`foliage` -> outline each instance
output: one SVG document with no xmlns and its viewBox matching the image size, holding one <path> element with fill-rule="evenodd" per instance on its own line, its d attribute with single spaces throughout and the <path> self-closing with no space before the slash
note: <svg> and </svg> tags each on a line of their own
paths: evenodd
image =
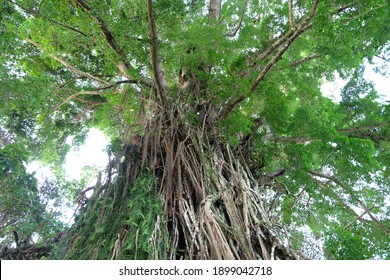
<svg viewBox="0 0 390 280">
<path fill-rule="evenodd" d="M 155 256 L 153 238 L 159 238 L 160 236 L 155 237 L 156 227 L 162 227 L 159 223 L 162 212 L 160 197 L 154 192 L 155 180 L 153 176 L 146 174 L 139 178 L 127 189 L 129 195 L 124 198 L 123 193 L 127 190 L 119 190 L 117 187 L 123 179 L 117 179 L 112 186 L 107 183 L 101 187 L 105 188 L 109 188 L 105 199 L 98 201 L 98 197 L 92 196 L 83 207 L 81 214 L 76 217 L 76 223 L 62 239 L 62 245 L 56 248 L 52 258 L 85 259 L 153 259 L 157 257 L 163 257 L 158 251 Z M 159 244 L 161 253 L 167 244 Z M 158 241 L 163 243 L 164 237 Z M 117 210 L 113 212 L 114 207 Z M 119 191 L 120 193 L 112 194 Z"/>
<path fill-rule="evenodd" d="M 26 173 L 25 160 L 29 157 L 24 149 L 15 144 L 10 144 L 3 147 L 0 151 L 0 196 L 1 212 L 0 237 L 7 246 L 14 246 L 19 244 L 11 245 L 16 241 L 11 231 L 16 231 L 19 236 L 19 242 L 25 241 L 29 242 L 33 238 L 48 239 L 63 229 L 63 224 L 58 220 L 61 215 L 59 211 L 59 196 L 58 189 L 53 184 L 47 180 L 41 185 L 39 185 L 33 174 Z"/>
<path fill-rule="evenodd" d="M 53 258 L 89 259 L 130 258 L 271 258 L 300 258 L 296 252 L 307 248 L 311 236 L 324 246 L 324 253 L 312 252 L 309 257 L 343 259 L 387 259 L 390 233 L 389 214 L 390 176 L 390 125 L 389 104 L 378 95 L 373 84 L 364 78 L 364 67 L 376 57 L 385 62 L 376 69 L 387 77 L 389 43 L 390 7 L 385 0 L 353 1 L 336 0 L 288 1 L 225 1 L 216 15 L 207 6 L 219 1 L 168 1 L 112 0 L 108 1 L 0 0 L 0 157 L 0 214 L 7 222 L 1 222 L 3 243 L 12 244 L 11 231 L 17 228 L 25 237 L 37 234 L 45 241 L 50 241 L 50 234 L 63 230 L 56 211 L 47 206 L 79 196 L 90 174 L 98 174 L 97 170 L 86 170 L 83 183 L 67 182 L 61 178 L 63 161 L 70 148 L 66 141 L 69 136 L 75 137 L 74 145 L 81 145 L 90 127 L 100 128 L 113 140 L 108 148 L 111 159 L 102 184 L 98 179 L 90 202 L 81 197 L 73 226 L 68 229 Z M 57 178 L 38 187 L 33 175 L 25 172 L 25 164 L 36 159 L 53 169 Z M 320 89 L 324 80 L 335 81 L 336 74 L 349 80 L 341 92 L 341 101 L 337 102 L 323 96 Z M 213 250 L 214 237 L 224 249 Z"/>
</svg>

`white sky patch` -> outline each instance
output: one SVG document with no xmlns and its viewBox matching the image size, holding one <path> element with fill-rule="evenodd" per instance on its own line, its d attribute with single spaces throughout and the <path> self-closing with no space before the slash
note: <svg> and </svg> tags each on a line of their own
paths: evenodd
<svg viewBox="0 0 390 280">
<path fill-rule="evenodd" d="M 108 163 L 108 155 L 104 150 L 109 142 L 105 135 L 97 129 L 93 128 L 89 131 L 85 143 L 79 147 L 73 147 L 68 153 L 65 160 L 64 169 L 66 173 L 67 178 L 79 181 L 81 178 L 81 174 L 82 168 L 86 166 L 90 166 L 94 165 L 100 170 L 104 169 Z M 66 141 L 72 141 L 71 137 Z"/>
<path fill-rule="evenodd" d="M 390 79 L 378 73 L 375 73 L 374 68 L 374 66 L 370 65 L 365 69 L 365 73 L 367 80 L 368 80 L 374 83 L 374 84 L 379 96 L 384 96 L 386 101 L 390 99 Z"/>
<path fill-rule="evenodd" d="M 321 91 L 324 96 L 329 98 L 338 103 L 339 102 L 341 101 L 341 91 L 346 84 L 347 84 L 349 80 L 347 79 L 343 79 L 336 73 L 333 81 L 327 81 L 323 83 L 321 87 Z"/>
<path fill-rule="evenodd" d="M 38 181 L 42 182 L 46 179 L 55 179 L 55 175 L 54 174 L 49 167 L 47 167 L 43 166 L 40 162 L 36 161 L 32 161 L 34 162 L 29 163 L 26 167 L 27 172 L 30 173 L 35 172 L 35 177 Z"/>
<path fill-rule="evenodd" d="M 382 101 L 390 100 L 390 81 L 389 77 L 384 76 L 374 71 L 374 68 L 378 66 L 382 66 L 386 63 L 377 59 L 374 59 L 374 64 L 365 63 L 365 70 L 364 74 L 366 79 L 374 84 L 376 90 Z M 341 102 L 341 91 L 346 84 L 348 83 L 349 79 L 343 79 L 335 72 L 335 77 L 333 81 L 326 81 L 322 84 L 321 89 L 322 94 L 326 97 L 330 98 L 336 102 Z"/>
</svg>

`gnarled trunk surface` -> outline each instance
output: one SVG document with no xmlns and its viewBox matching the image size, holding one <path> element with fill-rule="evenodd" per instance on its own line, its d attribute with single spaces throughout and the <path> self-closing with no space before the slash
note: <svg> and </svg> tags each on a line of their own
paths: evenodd
<svg viewBox="0 0 390 280">
<path fill-rule="evenodd" d="M 201 127 L 189 125 L 186 109 L 178 99 L 165 104 L 171 108 L 154 107 L 147 112 L 149 119 L 144 120 L 144 132 L 142 137 L 131 135 L 126 144 L 125 159 L 118 163 L 118 177 L 112 181 L 110 173 L 107 182 L 95 192 L 95 200 L 89 201 L 65 241 L 67 250 L 64 258 L 80 258 L 74 247 L 81 247 L 85 244 L 95 244 L 83 258 L 105 258 L 109 253 L 111 258 L 188 259 L 299 259 L 298 253 L 290 248 L 287 233 L 273 214 L 273 207 L 261 196 L 262 188 L 252 176 L 244 158 L 230 148 L 228 144 L 221 140 L 213 123 L 208 118 L 208 112 L 198 112 L 198 117 L 203 116 Z M 151 178 L 147 184 L 148 193 L 135 194 L 146 186 L 139 182 L 139 178 Z M 155 211 L 148 207 L 154 203 L 148 200 L 151 194 L 162 207 Z M 109 242 L 110 236 L 115 240 L 115 246 L 104 248 L 102 242 Z M 131 220 L 132 215 L 139 210 L 144 212 L 137 221 Z M 144 254 L 136 253 L 144 245 Z M 144 227 L 149 227 L 149 231 L 143 233 Z M 134 206 L 138 201 L 140 206 Z"/>
</svg>

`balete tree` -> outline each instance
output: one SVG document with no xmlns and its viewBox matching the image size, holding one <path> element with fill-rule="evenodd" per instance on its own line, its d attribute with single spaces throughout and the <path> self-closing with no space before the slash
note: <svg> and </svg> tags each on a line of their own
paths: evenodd
<svg viewBox="0 0 390 280">
<path fill-rule="evenodd" d="M 166 0 L 1 0 L 0 5 L 0 111 L 0 173 L 2 258 L 105 259 L 299 259 L 321 258 L 338 259 L 385 259 L 390 257 L 389 152 L 390 119 L 388 102 L 379 96 L 374 87 L 364 76 L 364 66 L 376 59 L 384 63 L 376 70 L 387 76 L 390 6 L 386 0 L 268 0 L 234 0 L 230 1 Z M 72 135 L 76 144 L 81 144 L 91 126 L 102 130 L 111 139 L 107 151 L 110 159 L 107 168 L 99 173 L 95 186 L 82 189 L 61 179 L 63 160 L 69 148 L 66 141 Z M 60 223 L 49 202 L 62 196 L 77 200 L 74 222 L 70 227 Z M 25 170 L 26 162 L 38 160 L 53 169 L 58 178 L 41 186 Z M 327 80 L 333 81 L 337 75 L 349 80 L 341 92 L 341 101 L 335 101 L 322 95 L 320 87 Z M 14 244 L 16 231 L 30 238 L 25 246 Z"/>
</svg>

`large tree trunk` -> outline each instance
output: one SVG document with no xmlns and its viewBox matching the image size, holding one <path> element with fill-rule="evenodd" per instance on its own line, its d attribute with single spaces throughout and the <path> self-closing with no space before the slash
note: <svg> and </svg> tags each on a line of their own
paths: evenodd
<svg viewBox="0 0 390 280">
<path fill-rule="evenodd" d="M 205 78 L 197 77 L 195 73 L 208 72 L 201 65 L 192 74 L 190 69 L 180 71 L 178 95 L 173 99 L 159 65 L 158 50 L 158 43 L 152 9 L 152 1 L 148 1 L 148 11 L 151 36 L 151 57 L 154 71 L 156 100 L 150 101 L 140 114 L 140 120 L 143 130 L 142 136 L 131 132 L 124 140 L 125 146 L 123 153 L 117 156 L 117 167 L 110 166 L 107 181 L 102 187 L 96 187 L 94 198 L 87 203 L 74 226 L 64 240 L 65 258 L 110 258 L 189 259 L 298 259 L 302 255 L 294 251 L 290 246 L 286 230 L 276 218 L 274 211 L 277 194 L 272 201 L 260 195 L 266 192 L 265 184 L 260 185 L 252 175 L 249 167 L 241 154 L 230 147 L 219 135 L 216 123 L 219 114 L 217 106 L 208 101 L 205 95 L 207 88 Z M 221 0 L 210 0 L 209 17 L 218 21 L 220 17 Z M 112 180 L 113 169 L 118 171 L 117 179 Z M 86 243 L 93 246 L 82 247 Z"/>
<path fill-rule="evenodd" d="M 205 118 L 203 129 L 189 124 L 186 115 L 186 100 L 168 101 L 163 111 L 159 106 L 147 109 L 149 118 L 145 120 L 144 132 L 141 138 L 133 135 L 126 140 L 125 160 L 117 168 L 119 172 L 118 179 L 111 183 L 111 178 L 101 189 L 105 190 L 98 201 L 89 201 L 66 240 L 68 251 L 65 258 L 80 258 L 77 252 L 83 244 L 93 244 L 89 254 L 81 258 L 107 258 L 108 253 L 112 258 L 212 259 L 298 259 L 298 255 L 288 246 L 288 239 L 286 235 L 281 235 L 282 228 L 272 215 L 272 207 L 259 195 L 263 190 L 252 176 L 244 160 L 207 127 L 214 125 Z M 149 193 L 135 195 L 143 186 L 138 179 L 147 176 L 153 178 L 148 186 L 153 196 L 161 198 L 162 206 L 160 213 L 146 214 L 136 222 L 129 222 L 136 211 L 145 206 L 144 212 L 148 212 L 153 201 L 148 201 Z M 147 242 L 146 254 L 135 253 L 140 247 L 142 242 Z M 149 223 L 150 231 L 142 235 L 143 228 L 141 224 Z M 111 243 L 116 245 L 106 248 L 101 244 L 108 241 L 112 237 Z M 142 206 L 131 208 L 135 202 Z M 201 116 L 207 116 L 207 112 L 202 112 Z M 138 201 L 145 199 L 143 204 Z"/>
</svg>

